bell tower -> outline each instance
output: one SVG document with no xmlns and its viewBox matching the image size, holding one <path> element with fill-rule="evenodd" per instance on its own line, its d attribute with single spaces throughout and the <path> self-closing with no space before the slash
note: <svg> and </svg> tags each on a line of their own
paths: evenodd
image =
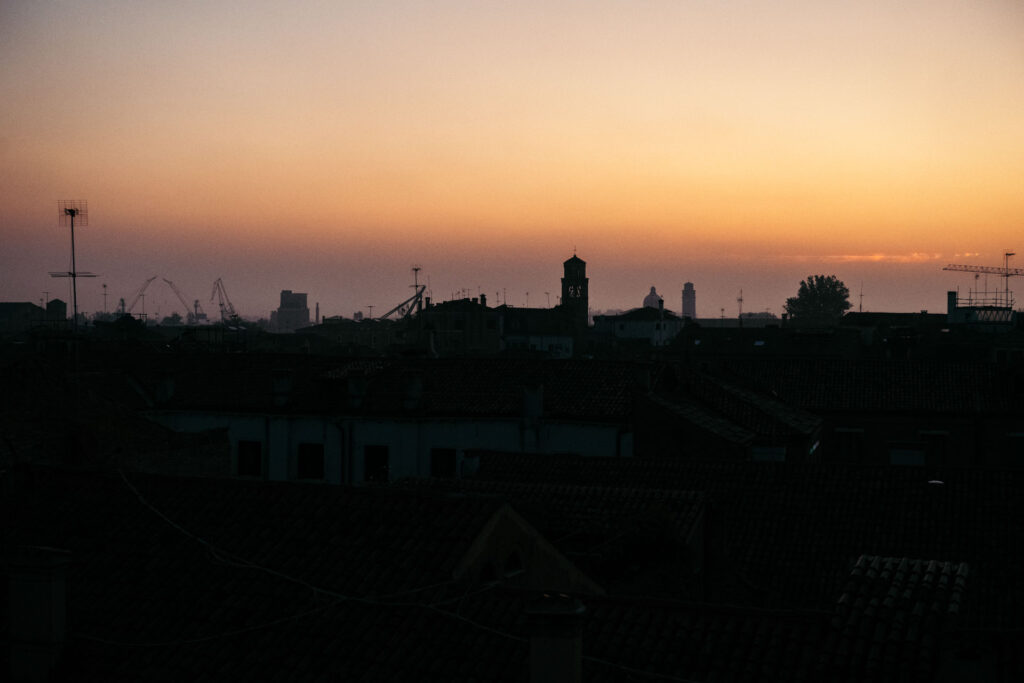
<svg viewBox="0 0 1024 683">
<path fill-rule="evenodd" d="M 574 324 L 582 328 L 586 328 L 588 323 L 589 311 L 588 278 L 586 276 L 586 263 L 575 254 L 563 263 L 564 275 L 561 281 L 562 286 L 561 305 Z"/>
</svg>

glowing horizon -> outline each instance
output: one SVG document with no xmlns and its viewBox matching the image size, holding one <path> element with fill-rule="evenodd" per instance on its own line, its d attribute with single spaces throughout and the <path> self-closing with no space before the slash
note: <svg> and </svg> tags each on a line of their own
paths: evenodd
<svg viewBox="0 0 1024 683">
<path fill-rule="evenodd" d="M 239 308 L 258 316 L 275 307 L 279 290 L 307 291 L 337 314 L 402 300 L 411 263 L 433 272 L 441 292 L 461 289 L 556 290 L 562 261 L 576 248 L 592 272 L 594 308 L 625 308 L 655 283 L 674 307 L 681 282 L 694 281 L 712 311 L 731 305 L 739 288 L 775 311 L 811 272 L 845 272 L 852 292 L 865 276 L 876 281 L 876 308 L 936 308 L 960 281 L 940 268 L 965 252 L 977 263 L 999 265 L 1003 251 L 1013 250 L 1024 214 L 1024 129 L 1019 122 L 1024 106 L 1024 7 L 1002 0 L 888 3 L 782 2 L 445 2 L 335 3 L 208 2 L 177 6 L 109 0 L 93 4 L 12 2 L 0 9 L 0 86 L 7 95 L 0 111 L 0 177 L 9 194 L 0 206 L 5 300 L 36 300 L 66 258 L 65 237 L 53 223 L 53 201 L 72 196 L 89 200 L 94 222 L 79 244 L 82 268 L 102 273 L 121 297 L 157 271 L 200 292 L 223 275 Z M 86 288 L 79 301 L 97 311 L 97 293 Z"/>
</svg>

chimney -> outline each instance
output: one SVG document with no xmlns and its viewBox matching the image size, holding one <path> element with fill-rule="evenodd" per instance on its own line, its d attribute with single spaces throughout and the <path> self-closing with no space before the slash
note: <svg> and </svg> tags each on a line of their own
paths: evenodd
<svg viewBox="0 0 1024 683">
<path fill-rule="evenodd" d="M 486 294 L 482 293 L 481 293 L 479 297 L 480 303 L 481 306 L 486 307 L 487 305 L 487 301 Z"/>
<path fill-rule="evenodd" d="M 66 629 L 66 568 L 70 561 L 70 552 L 48 547 L 15 547 L 5 561 L 8 577 L 9 627 L 8 657 L 9 663 L 9 681 L 47 681 L 52 679 L 62 653 Z"/>
<path fill-rule="evenodd" d="M 526 611 L 530 634 L 529 677 L 530 683 L 579 683 L 582 679 L 582 627 L 586 610 L 584 605 L 577 599 L 564 594 L 545 594 L 527 606 Z"/>
</svg>

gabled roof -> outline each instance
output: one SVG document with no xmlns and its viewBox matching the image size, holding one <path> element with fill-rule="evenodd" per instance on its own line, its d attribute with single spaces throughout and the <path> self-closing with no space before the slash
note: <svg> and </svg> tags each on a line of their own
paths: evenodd
<svg viewBox="0 0 1024 683">
<path fill-rule="evenodd" d="M 652 563 L 675 558 L 669 556 L 683 548 L 702 531 L 705 512 L 705 495 L 697 492 L 539 482 L 522 483 L 463 478 L 459 479 L 406 479 L 394 484 L 400 487 L 426 489 L 496 497 L 507 501 L 547 538 L 563 554 L 610 591 L 621 592 L 628 585 L 634 588 L 639 578 L 627 576 L 621 565 L 634 565 L 642 560 Z M 677 596 L 699 597 L 698 585 L 677 572 L 690 570 L 679 568 L 684 562 L 671 569 L 677 573 L 673 594 Z M 653 557 L 641 558 L 636 555 L 644 548 L 654 549 Z"/>
</svg>

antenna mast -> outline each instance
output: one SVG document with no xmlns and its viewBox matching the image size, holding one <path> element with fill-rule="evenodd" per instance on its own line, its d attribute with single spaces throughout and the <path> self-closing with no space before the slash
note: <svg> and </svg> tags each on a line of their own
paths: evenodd
<svg viewBox="0 0 1024 683">
<path fill-rule="evenodd" d="M 71 278 L 73 293 L 73 317 L 72 328 L 77 331 L 78 321 L 77 292 L 77 285 L 76 281 L 78 277 L 97 277 L 91 272 L 77 272 L 76 268 L 75 255 L 74 227 L 76 217 L 78 218 L 80 227 L 88 225 L 88 215 L 87 202 L 83 200 L 58 200 L 59 221 L 62 226 L 70 225 L 71 243 L 71 270 L 66 272 L 50 272 L 51 277 L 67 277 Z"/>
</svg>

